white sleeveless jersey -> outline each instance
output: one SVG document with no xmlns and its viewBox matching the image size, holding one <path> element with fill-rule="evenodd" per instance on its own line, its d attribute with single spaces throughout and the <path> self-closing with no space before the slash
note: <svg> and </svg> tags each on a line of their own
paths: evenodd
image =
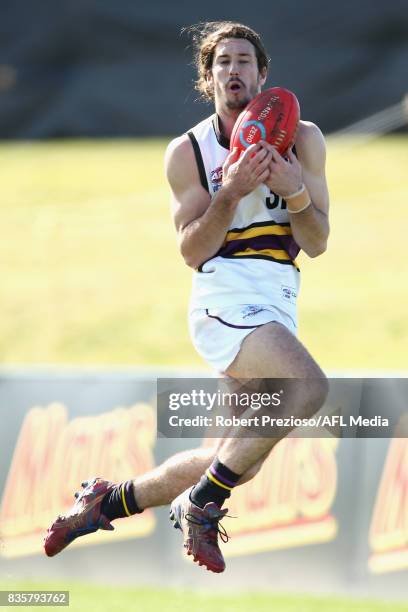
<svg viewBox="0 0 408 612">
<path fill-rule="evenodd" d="M 272 304 L 282 309 L 296 320 L 296 300 L 299 288 L 299 269 L 295 260 L 300 248 L 293 239 L 285 201 L 279 196 L 270 191 L 265 185 L 261 185 L 239 202 L 233 219 L 220 250 L 194 272 L 190 308 L 219 308 L 240 304 Z M 222 184 L 222 166 L 229 152 L 229 143 L 220 132 L 216 114 L 201 122 L 188 132 L 194 150 L 202 186 L 209 192 L 212 198 Z"/>
</svg>

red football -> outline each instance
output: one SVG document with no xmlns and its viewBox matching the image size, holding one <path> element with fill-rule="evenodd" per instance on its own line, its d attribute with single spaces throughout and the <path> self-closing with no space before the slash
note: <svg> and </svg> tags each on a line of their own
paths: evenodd
<svg viewBox="0 0 408 612">
<path fill-rule="evenodd" d="M 273 87 L 262 92 L 252 99 L 236 120 L 232 133 L 230 143 L 230 148 L 237 147 L 241 152 L 262 139 L 273 145 L 281 155 L 285 154 L 295 141 L 300 115 L 299 103 L 295 95 L 289 90 L 279 87 Z"/>
</svg>

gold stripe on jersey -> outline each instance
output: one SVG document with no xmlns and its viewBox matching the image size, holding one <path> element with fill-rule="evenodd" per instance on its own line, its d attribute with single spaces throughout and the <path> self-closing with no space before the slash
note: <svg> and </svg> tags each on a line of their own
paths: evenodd
<svg viewBox="0 0 408 612">
<path fill-rule="evenodd" d="M 247 248 L 242 251 L 237 251 L 233 253 L 235 254 L 228 256 L 231 258 L 257 258 L 268 259 L 275 262 L 282 263 L 291 264 L 298 270 L 300 270 L 296 260 L 291 259 L 287 252 L 283 250 L 273 249 L 262 249 L 258 250 Z"/>
<path fill-rule="evenodd" d="M 222 246 L 218 252 L 218 255 L 225 258 L 249 258 L 264 259 L 287 265 L 292 265 L 299 270 L 295 258 L 299 252 L 299 248 L 293 238 L 291 227 L 289 222 L 281 223 L 277 223 L 273 221 L 265 221 L 261 222 L 257 222 L 242 228 L 232 228 L 227 232 L 226 237 Z"/>
<path fill-rule="evenodd" d="M 247 248 L 242 251 L 238 251 L 234 252 L 233 256 L 236 257 L 247 255 L 261 255 L 268 256 L 276 260 L 292 261 L 287 252 L 283 250 L 273 249 L 262 249 L 258 250 Z"/>
<path fill-rule="evenodd" d="M 272 224 L 268 225 L 255 227 L 244 228 L 239 230 L 234 229 L 227 232 L 225 241 L 237 240 L 237 239 L 241 240 L 260 236 L 265 235 L 286 235 L 291 236 L 292 234 L 291 227 L 282 225 Z"/>
</svg>

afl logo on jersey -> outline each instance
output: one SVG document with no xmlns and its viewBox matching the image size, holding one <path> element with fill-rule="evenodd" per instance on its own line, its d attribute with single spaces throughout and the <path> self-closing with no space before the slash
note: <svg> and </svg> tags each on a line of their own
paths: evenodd
<svg viewBox="0 0 408 612">
<path fill-rule="evenodd" d="M 222 183 L 223 174 L 221 165 L 210 172 L 210 179 L 212 186 L 213 190 L 216 191 L 221 187 Z"/>
</svg>

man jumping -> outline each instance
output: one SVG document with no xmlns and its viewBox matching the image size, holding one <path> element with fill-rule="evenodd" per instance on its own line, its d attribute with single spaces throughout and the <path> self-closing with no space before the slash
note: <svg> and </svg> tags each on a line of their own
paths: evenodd
<svg viewBox="0 0 408 612">
<path fill-rule="evenodd" d="M 325 375 L 296 336 L 297 328 L 296 300 L 299 287 L 299 270 L 295 259 L 300 249 L 313 258 L 325 251 L 329 232 L 328 215 L 329 200 L 325 174 L 325 144 L 320 130 L 312 123 L 301 120 L 294 149 L 284 158 L 265 141 L 250 146 L 240 157 L 236 150 L 229 151 L 229 141 L 234 124 L 241 111 L 261 90 L 267 78 L 268 58 L 259 35 L 247 26 L 231 22 L 210 22 L 193 29 L 196 48 L 197 88 L 204 97 L 214 102 L 215 113 L 169 144 L 166 155 L 166 171 L 172 194 L 172 209 L 182 255 L 186 263 L 195 270 L 189 316 L 190 333 L 195 347 L 207 362 L 223 375 L 235 381 L 245 379 L 300 378 L 308 382 L 291 399 L 291 414 L 304 417 L 314 414 L 324 403 L 328 388 Z M 245 432 L 238 429 L 215 448 L 202 448 L 176 455 L 151 472 L 137 479 L 117 485 L 98 478 L 83 484 L 84 490 L 69 513 L 54 522 L 45 538 L 45 551 L 50 557 L 58 553 L 77 537 L 101 529 L 112 529 L 111 520 L 139 512 L 148 507 L 172 503 L 170 515 L 176 527 L 182 530 L 185 550 L 200 564 L 215 572 L 224 571 L 225 564 L 218 542 L 219 522 L 227 511 L 221 508 L 234 487 L 252 478 L 280 438 L 245 437 Z"/>
</svg>

